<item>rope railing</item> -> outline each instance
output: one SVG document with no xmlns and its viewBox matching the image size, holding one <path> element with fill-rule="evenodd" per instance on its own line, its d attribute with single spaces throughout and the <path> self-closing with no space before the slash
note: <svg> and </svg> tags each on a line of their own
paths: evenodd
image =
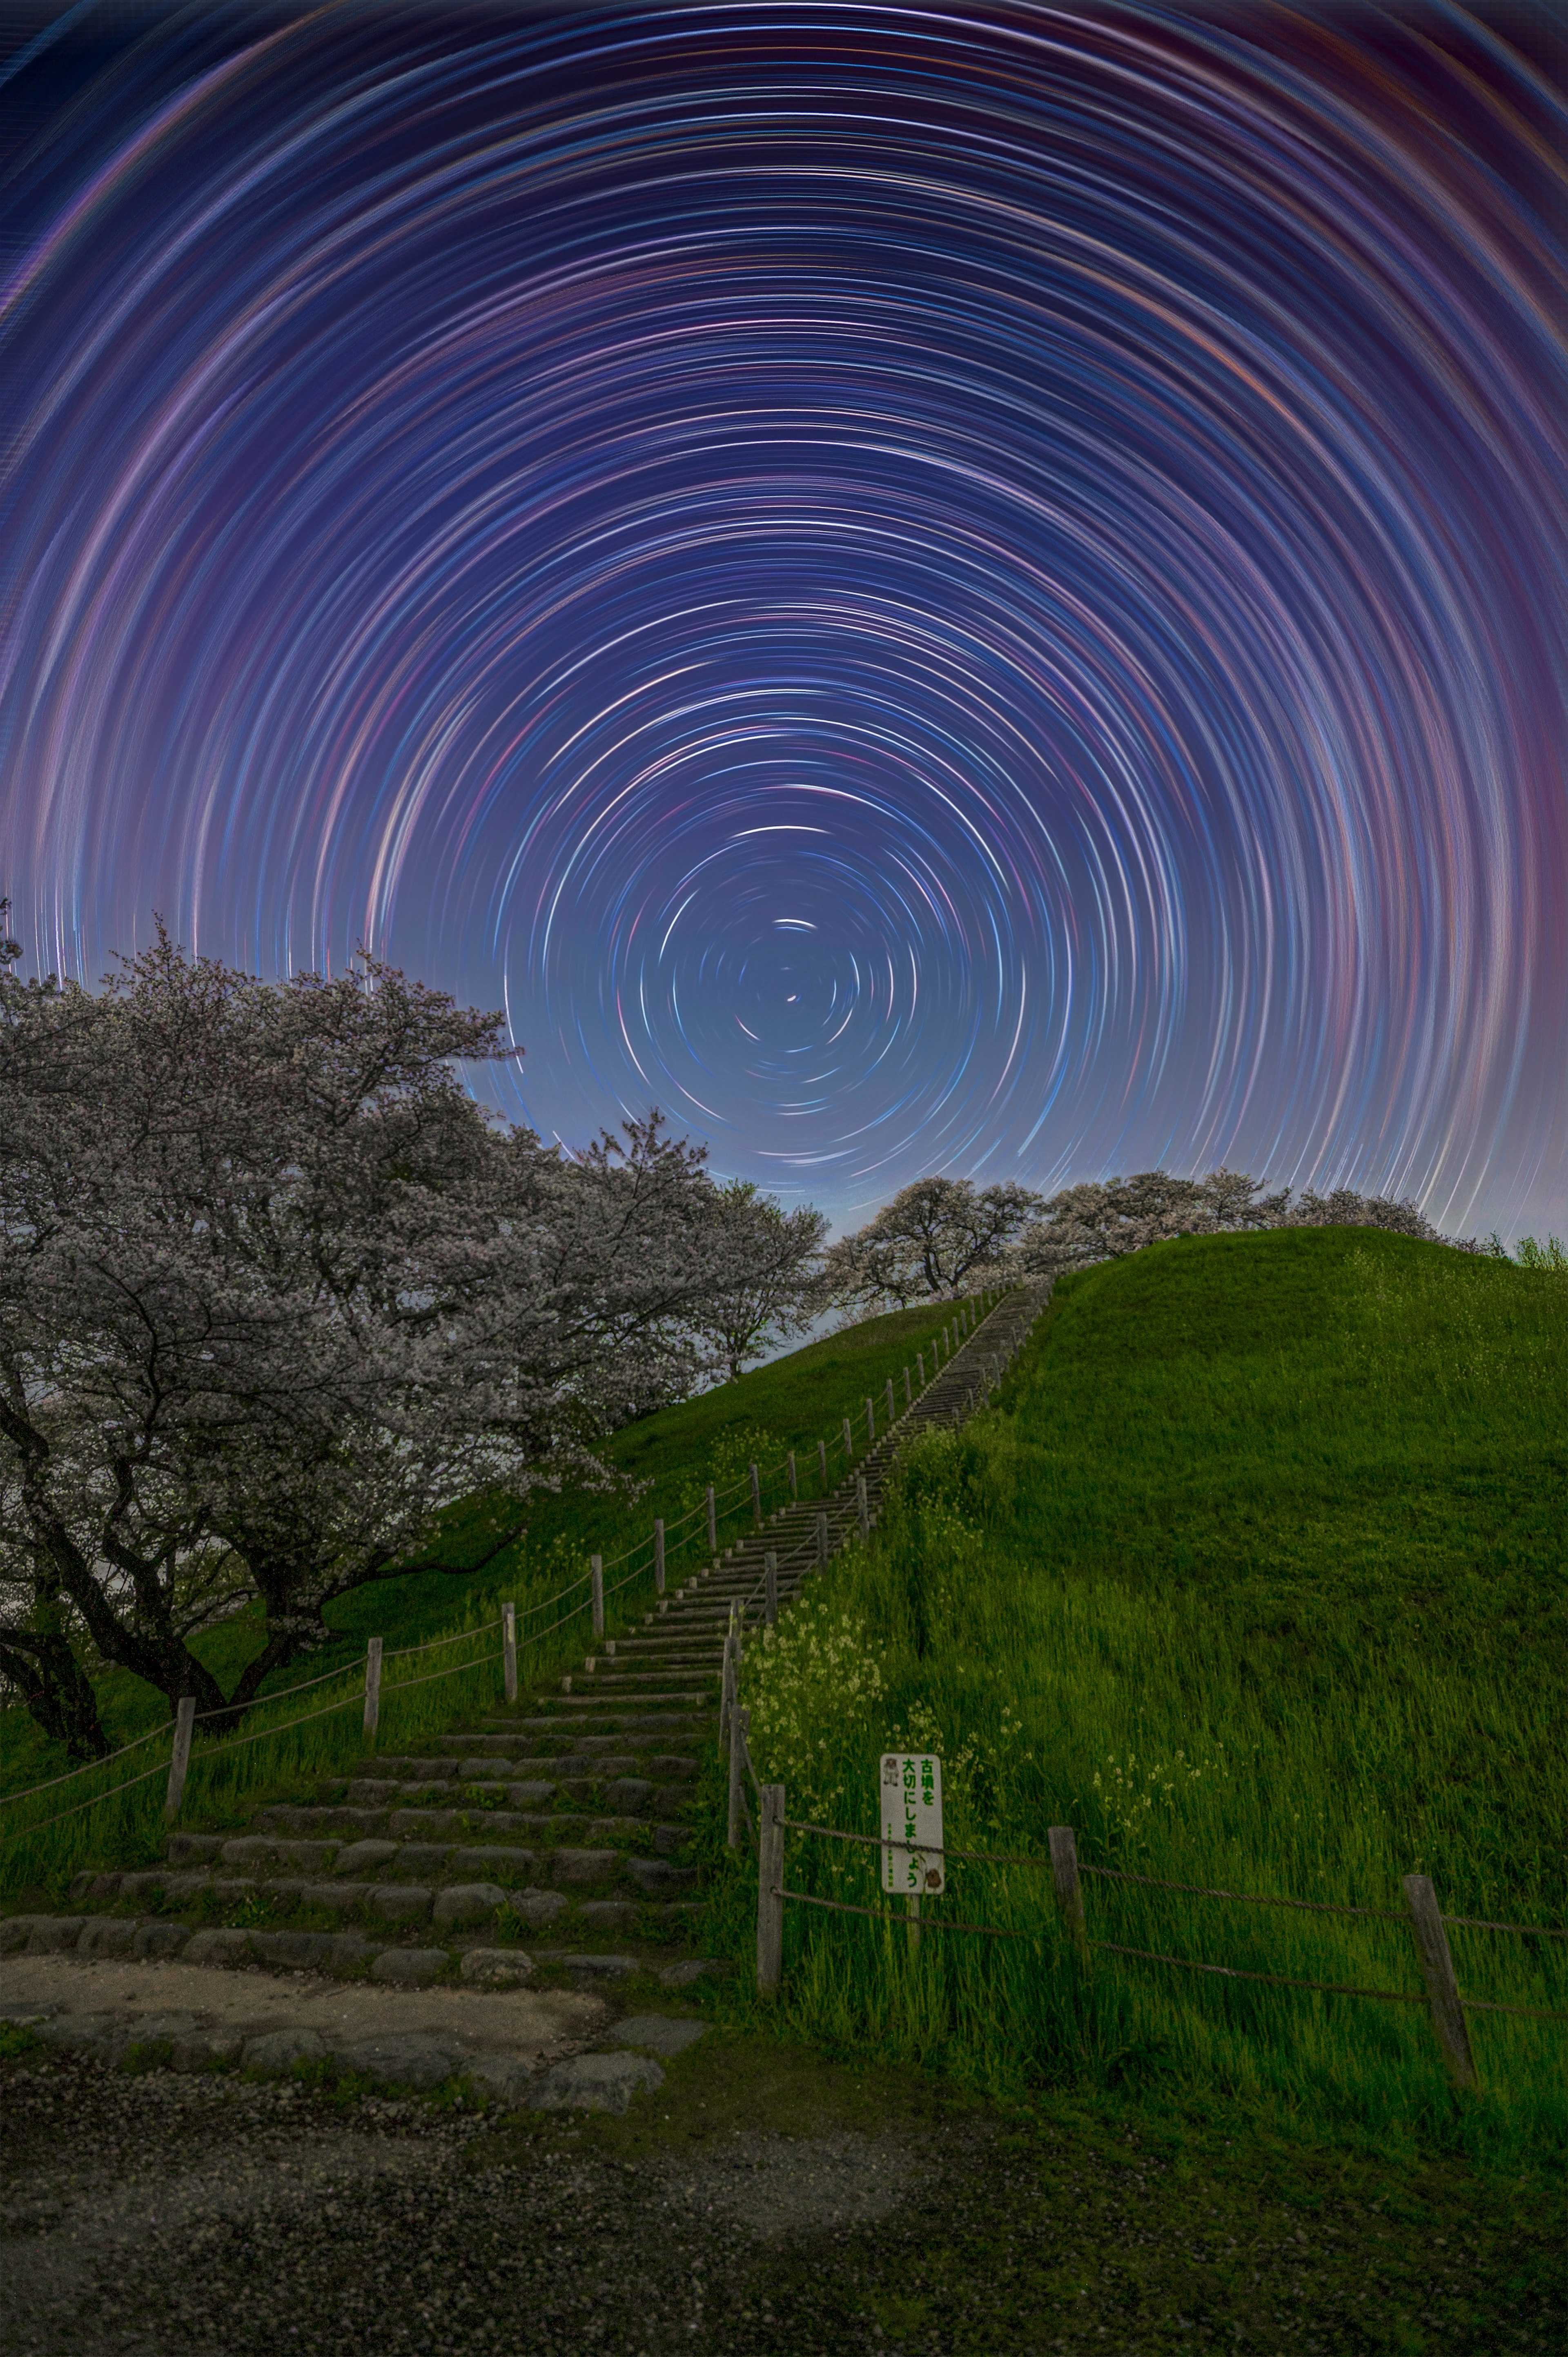
<svg viewBox="0 0 1568 2357">
<path fill-rule="evenodd" d="M 166 1727 L 160 1726 L 154 1727 L 126 1745 L 96 1760 L 86 1762 L 57 1777 L 42 1781 L 37 1785 L 0 1796 L 0 1806 L 5 1805 L 102 1768 L 167 1731 Z"/>
<path fill-rule="evenodd" d="M 51 1827 L 79 1814 L 120 1792 L 127 1791 L 167 1771 L 166 1763 L 160 1761 L 152 1768 L 113 1787 L 107 1792 L 96 1795 L 52 1817 L 24 1828 L 24 1833 L 28 1836 Z M 164 1735 L 170 1731 L 166 1728 L 160 1728 L 155 1731 Z"/>
</svg>

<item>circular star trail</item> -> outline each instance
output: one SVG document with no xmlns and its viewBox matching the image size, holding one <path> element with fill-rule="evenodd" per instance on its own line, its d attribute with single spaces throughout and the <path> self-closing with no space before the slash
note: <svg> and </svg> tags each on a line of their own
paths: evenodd
<svg viewBox="0 0 1568 2357">
<path fill-rule="evenodd" d="M 1568 952 L 1562 622 L 1568 547 L 1563 103 L 1541 68 L 1463 15 L 761 6 L 282 13 L 71 11 L 12 52 L 0 91 L 21 130 L 5 193 L 0 874 L 38 962 L 91 979 L 161 911 L 187 942 L 269 971 L 341 963 L 360 942 L 507 1016 L 526 1058 L 497 1103 L 568 1141 L 655 1101 L 734 1168 L 851 1215 L 925 1170 L 1050 1183 L 1160 1161 L 1414 1194 L 1445 1225 L 1562 1209 Z"/>
</svg>

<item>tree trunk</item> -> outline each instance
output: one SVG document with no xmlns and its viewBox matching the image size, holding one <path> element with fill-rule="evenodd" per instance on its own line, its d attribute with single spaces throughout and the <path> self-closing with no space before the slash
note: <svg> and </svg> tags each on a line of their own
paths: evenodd
<svg viewBox="0 0 1568 2357">
<path fill-rule="evenodd" d="M 0 1639 L 0 1670 L 16 1684 L 27 1710 L 48 1737 L 63 1744 L 70 1758 L 81 1760 L 104 1758 L 110 1748 L 100 1721 L 93 1689 L 63 1631 L 12 1631 Z"/>
</svg>

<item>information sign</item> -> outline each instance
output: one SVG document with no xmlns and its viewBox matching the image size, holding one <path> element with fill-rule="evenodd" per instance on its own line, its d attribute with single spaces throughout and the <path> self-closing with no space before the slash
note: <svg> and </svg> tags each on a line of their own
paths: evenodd
<svg viewBox="0 0 1568 2357">
<path fill-rule="evenodd" d="M 937 1896 L 945 1890 L 940 1760 L 932 1755 L 886 1754 L 881 1760 L 880 1803 L 883 1843 L 883 1889 L 889 1893 Z"/>
</svg>

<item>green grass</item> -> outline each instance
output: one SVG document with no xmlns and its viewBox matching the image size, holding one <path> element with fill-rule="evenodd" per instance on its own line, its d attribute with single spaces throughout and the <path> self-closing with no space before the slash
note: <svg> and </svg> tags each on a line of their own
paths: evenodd
<svg viewBox="0 0 1568 2357">
<path fill-rule="evenodd" d="M 943 1757 L 948 1842 L 1044 1858 L 1051 1824 L 1074 1825 L 1083 1863 L 1241 1892 L 1390 1910 L 1394 1921 L 1225 1903 L 1087 1877 L 1090 1934 L 1100 1941 L 1262 1973 L 1419 1994 L 1400 1878 L 1430 1873 L 1444 1912 L 1563 1926 L 1568 1779 L 1561 1738 L 1568 1490 L 1568 1280 L 1369 1231 L 1327 1230 L 1179 1242 L 1066 1282 L 991 1412 L 908 1450 L 877 1539 L 843 1562 L 745 1673 L 758 1773 L 786 1784 L 789 1815 L 871 1832 L 882 1748 L 934 1749 Z M 931 1932 L 917 1954 L 887 1926 L 790 1909 L 784 2012 L 806 2033 L 941 2066 L 999 2095 L 1052 2081 L 1134 2103 L 1225 2103 L 1271 2132 L 1302 2126 L 1388 2155 L 1439 2148 L 1507 2169 L 1561 2167 L 1568 2144 L 1563 2065 L 1568 2023 L 1470 2015 L 1483 2101 L 1453 2100 L 1424 2007 L 1230 1980 L 1101 1953 L 1081 1970 L 1039 1867 L 956 1866 L 934 1915 L 1028 1932 L 1023 1943 Z M 1568 1943 L 1455 1929 L 1450 1937 L 1466 1996 L 1568 2011 Z M 871 1852 L 791 1835 L 789 1887 L 878 1905 Z M 746 1954 L 753 1900 L 748 1866 L 720 1886 L 734 1953 Z"/>
<path fill-rule="evenodd" d="M 258 1706 L 226 1749 L 195 1749 L 181 1824 L 195 1828 L 240 1825 L 260 1803 L 313 1798 L 317 1778 L 351 1773 L 369 1751 L 419 1753 L 448 1727 L 498 1699 L 500 1672 L 499 1632 L 487 1630 L 505 1598 L 517 1602 L 521 1682 L 549 1679 L 585 1650 L 589 1625 L 580 1582 L 591 1551 L 606 1556 L 607 1631 L 611 1636 L 647 1609 L 653 1588 L 651 1527 L 657 1514 L 671 1525 L 666 1576 L 673 1587 L 708 1558 L 703 1491 L 711 1480 L 721 1492 L 720 1547 L 752 1524 L 747 1464 L 755 1456 L 766 1473 L 765 1512 L 787 1498 L 786 1452 L 796 1450 L 800 1496 L 818 1494 L 817 1439 L 829 1442 L 829 1487 L 843 1478 L 841 1418 L 864 1413 L 865 1394 L 875 1394 L 881 1430 L 886 1381 L 894 1378 L 902 1406 L 901 1369 L 940 1332 L 948 1311 L 929 1308 L 873 1318 L 621 1430 L 602 1451 L 616 1470 L 646 1486 L 633 1505 L 613 1492 L 533 1492 L 526 1537 L 481 1575 L 431 1571 L 360 1588 L 328 1609 L 334 1643 L 271 1680 L 273 1689 L 340 1671 L 317 1690 Z M 13 1907 L 58 1903 L 83 1867 L 147 1863 L 162 1855 L 166 1731 L 136 1752 L 0 1813 L 0 1900 Z M 0 1793 L 23 1792 L 72 1765 L 21 1710 L 0 1711 Z M 129 1673 L 109 1669 L 97 1682 L 102 1720 L 113 1748 L 168 1725 L 165 1697 Z M 249 1610 L 202 1635 L 192 1647 L 227 1685 L 259 1642 L 260 1620 Z M 379 1738 L 365 1743 L 354 1697 L 361 1692 L 365 1640 L 380 1633 L 387 1649 Z M 474 1507 L 459 1504 L 445 1515 L 439 1544 L 452 1562 L 464 1561 Z M 157 1763 L 145 1783 L 44 1830 L 41 1821 Z M 399 1649 L 473 1631 L 441 1655 L 394 1658 Z M 311 1711 L 326 1713 L 295 1728 L 285 1724 Z M 456 1674 L 430 1681 L 450 1660 Z"/>
</svg>

